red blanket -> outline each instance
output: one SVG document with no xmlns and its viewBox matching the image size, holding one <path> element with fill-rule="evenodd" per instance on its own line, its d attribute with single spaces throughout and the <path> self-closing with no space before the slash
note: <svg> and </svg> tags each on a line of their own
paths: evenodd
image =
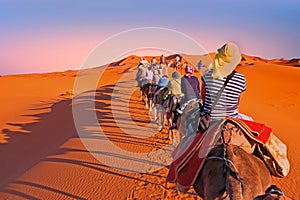
<svg viewBox="0 0 300 200">
<path fill-rule="evenodd" d="M 262 144 L 266 144 L 266 143 L 268 140 L 272 131 L 272 129 L 268 127 L 263 124 L 252 121 L 245 120 L 234 118 L 228 118 L 224 120 L 227 120 L 239 126 L 243 131 L 246 134 L 253 140 L 258 143 Z"/>
<path fill-rule="evenodd" d="M 167 178 L 167 182 L 176 182 L 179 187 L 183 188 L 187 188 L 191 186 L 195 181 L 210 150 L 210 148 L 215 143 L 218 138 L 220 131 L 218 131 L 220 123 L 223 121 L 212 124 L 211 126 L 207 131 L 201 134 L 192 135 L 180 142 L 173 155 L 174 159 L 169 169 L 169 172 Z"/>
<path fill-rule="evenodd" d="M 169 171 L 167 178 L 167 182 L 177 183 L 177 187 L 178 186 L 183 189 L 188 188 L 193 185 L 205 161 L 206 157 L 213 146 L 216 143 L 220 136 L 220 129 L 222 124 L 227 120 L 238 125 L 250 138 L 259 143 L 264 144 L 268 141 L 271 131 L 271 129 L 262 124 L 250 121 L 233 118 L 227 118 L 227 119 L 219 121 L 215 123 L 211 124 L 210 128 L 205 132 L 201 134 L 192 135 L 180 142 L 180 143 L 173 153 L 174 160 L 170 166 Z"/>
</svg>

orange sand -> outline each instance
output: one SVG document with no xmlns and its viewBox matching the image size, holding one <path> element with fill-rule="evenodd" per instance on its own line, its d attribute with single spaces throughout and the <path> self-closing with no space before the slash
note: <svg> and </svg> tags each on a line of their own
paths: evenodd
<svg viewBox="0 0 300 200">
<path fill-rule="evenodd" d="M 165 178 L 168 171 L 166 167 L 146 173 L 136 173 L 124 172 L 107 166 L 96 159 L 87 151 L 77 134 L 72 115 L 72 109 L 73 85 L 77 71 L 68 71 L 59 73 L 5 76 L 0 77 L 1 102 L 0 133 L 0 199 L 199 199 L 191 188 L 186 194 L 178 192 L 171 186 L 165 188 Z M 300 86 L 297 81 L 300 77 L 300 68 L 294 67 L 278 60 L 271 61 L 244 55 L 245 59 L 237 69 L 247 77 L 247 90 L 241 98 L 240 111 L 253 117 L 255 121 L 261 122 L 273 128 L 273 132 L 288 146 L 288 156 L 292 169 L 286 178 L 274 178 L 274 182 L 289 196 L 299 200 L 300 196 L 297 191 L 300 185 L 300 150 L 297 142 L 298 136 L 298 114 L 300 110 Z M 130 136 L 122 131 L 114 121 L 110 106 L 112 92 L 115 84 L 126 71 L 130 70 L 134 71 L 140 58 L 131 56 L 121 61 L 111 64 L 106 70 L 98 84 L 99 95 L 96 103 L 97 116 L 104 128 L 108 138 L 117 146 L 132 152 L 147 152 L 154 151 L 166 145 L 168 141 L 164 130 L 148 138 L 143 139 Z M 130 115 L 134 122 L 141 127 L 147 125 L 149 119 L 147 112 L 139 98 L 139 91 L 135 90 L 130 99 L 129 106 Z M 186 56 L 187 61 L 197 60 L 190 56 Z M 92 131 L 94 127 L 89 127 Z"/>
</svg>

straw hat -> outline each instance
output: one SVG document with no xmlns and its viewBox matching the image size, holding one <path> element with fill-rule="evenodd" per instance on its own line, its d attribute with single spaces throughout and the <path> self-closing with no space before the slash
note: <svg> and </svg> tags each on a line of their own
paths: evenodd
<svg viewBox="0 0 300 200">
<path fill-rule="evenodd" d="M 229 42 L 228 42 L 218 49 L 218 52 L 215 57 L 213 63 L 211 63 L 207 70 L 209 72 L 212 68 L 213 70 L 213 78 L 223 78 L 228 76 L 236 67 L 240 61 L 241 59 L 239 48 L 235 43 Z"/>
</svg>

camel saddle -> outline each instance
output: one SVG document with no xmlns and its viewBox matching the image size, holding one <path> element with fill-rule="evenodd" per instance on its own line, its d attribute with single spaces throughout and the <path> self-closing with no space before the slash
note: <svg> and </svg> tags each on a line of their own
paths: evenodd
<svg viewBox="0 0 300 200">
<path fill-rule="evenodd" d="M 259 123 L 251 121 L 234 118 L 227 118 L 226 120 L 231 122 L 237 125 L 242 130 L 245 135 L 249 137 L 255 142 L 258 156 L 263 160 L 265 164 L 268 168 L 273 176 L 282 177 L 286 177 L 290 169 L 290 165 L 287 156 L 287 148 L 285 144 L 278 138 L 273 134 L 271 128 Z"/>
<path fill-rule="evenodd" d="M 258 148 L 259 155 L 268 167 L 272 175 L 281 177 L 286 176 L 289 170 L 289 164 L 286 158 L 286 149 L 283 143 L 271 133 L 271 129 L 263 124 L 251 121 L 234 118 L 224 118 L 226 119 L 213 122 L 205 132 L 192 135 L 183 139 L 173 152 L 173 161 L 170 166 L 166 181 L 169 182 L 176 183 L 179 190 L 184 190 L 193 185 L 197 177 L 200 172 L 208 154 L 213 146 L 216 144 L 220 137 L 222 126 L 226 121 L 234 124 L 242 130 L 244 134 L 254 142 Z M 280 150 L 273 144 L 275 137 L 276 143 L 280 143 Z M 279 158 L 275 155 L 281 152 Z"/>
</svg>

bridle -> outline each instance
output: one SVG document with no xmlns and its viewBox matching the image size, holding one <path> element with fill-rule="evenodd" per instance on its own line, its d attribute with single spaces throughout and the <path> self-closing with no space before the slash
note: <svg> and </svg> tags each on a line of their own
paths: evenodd
<svg viewBox="0 0 300 200">
<path fill-rule="evenodd" d="M 222 145 L 221 143 L 222 149 L 223 150 L 221 155 L 217 156 L 210 156 L 205 159 L 208 160 L 214 160 L 212 159 L 224 161 L 223 168 L 223 175 L 225 178 L 225 185 L 223 189 L 218 193 L 220 194 L 224 194 L 222 193 L 227 192 L 225 199 L 228 195 L 229 195 L 230 191 L 228 187 L 228 178 L 227 174 L 231 175 L 235 180 L 237 180 L 240 186 L 240 192 L 242 197 L 243 183 L 243 181 L 241 177 L 239 176 L 238 171 L 233 161 L 228 158 L 227 149 L 228 146 L 231 139 L 232 132 L 231 134 L 232 129 L 231 131 L 229 128 L 230 136 L 228 140 L 229 141 L 225 141 L 224 131 L 226 130 L 225 127 L 225 123 L 221 132 Z"/>
</svg>

